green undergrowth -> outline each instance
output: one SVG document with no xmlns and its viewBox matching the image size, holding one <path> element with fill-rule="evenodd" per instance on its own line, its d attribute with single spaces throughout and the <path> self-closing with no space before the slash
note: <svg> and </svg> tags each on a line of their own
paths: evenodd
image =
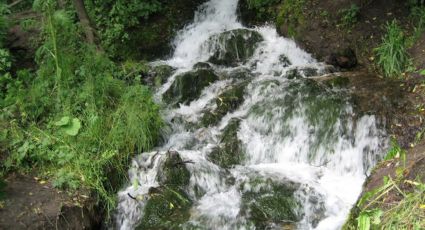
<svg viewBox="0 0 425 230">
<path fill-rule="evenodd" d="M 387 23 L 385 28 L 387 33 L 383 36 L 382 41 L 377 48 L 374 49 L 377 57 L 376 63 L 379 68 L 385 77 L 394 78 L 400 78 L 404 73 L 413 71 L 414 69 L 411 58 L 407 50 L 416 44 L 417 41 L 425 31 L 425 6 L 417 1 L 409 1 L 408 4 L 410 11 L 409 20 L 410 18 L 411 29 L 407 29 L 398 21 L 394 19 L 393 21 Z"/>
<path fill-rule="evenodd" d="M 304 16 L 304 12 L 305 0 L 286 0 L 282 2 L 277 18 L 276 23 L 279 26 L 285 25 L 288 29 L 288 35 L 291 36 L 296 36 L 296 29 L 298 26 L 303 24 L 305 20 Z"/>
<path fill-rule="evenodd" d="M 93 192 L 108 211 L 114 207 L 117 189 L 126 178 L 127 167 L 133 155 L 151 149 L 160 139 L 160 131 L 163 125 L 159 112 L 159 106 L 154 103 L 149 89 L 140 84 L 140 76 L 130 68 L 124 68 L 108 59 L 105 54 L 84 42 L 83 34 L 75 21 L 75 12 L 71 10 L 57 10 L 56 1 L 34 1 L 34 8 L 43 15 L 42 36 L 45 42 L 36 52 L 37 71 L 21 69 L 15 74 L 5 73 L 0 80 L 1 95 L 0 100 L 0 144 L 4 149 L 0 150 L 6 160 L 0 165 L 3 171 L 35 171 L 45 177 L 52 178 L 54 186 L 71 191 L 86 188 Z"/>
<path fill-rule="evenodd" d="M 390 175 L 384 176 L 382 185 L 367 192 L 362 195 L 355 207 L 352 211 L 349 219 L 343 228 L 346 230 L 352 230 L 356 229 L 361 230 L 396 229 L 412 229 L 417 230 L 425 228 L 425 184 L 421 183 L 421 178 L 411 180 L 406 176 L 410 169 L 406 167 L 406 152 L 399 147 L 394 141 L 392 147 L 385 158 L 383 163 L 396 162 L 400 165 L 395 171 L 395 175 Z"/>
</svg>

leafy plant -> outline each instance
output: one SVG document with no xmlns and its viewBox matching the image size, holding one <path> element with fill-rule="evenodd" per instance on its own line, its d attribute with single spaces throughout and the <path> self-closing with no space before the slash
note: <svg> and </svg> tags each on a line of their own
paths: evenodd
<svg viewBox="0 0 425 230">
<path fill-rule="evenodd" d="M 295 32 L 296 27 L 304 23 L 304 18 L 303 14 L 304 12 L 303 8 L 305 5 L 305 0 L 287 0 L 282 2 L 282 4 L 280 8 L 280 11 L 277 18 L 277 25 L 286 25 L 288 29 L 288 35 L 291 36 L 295 36 L 296 34 L 296 30 Z"/>
<path fill-rule="evenodd" d="M 108 212 L 113 209 L 117 190 L 126 178 L 128 166 L 133 155 L 151 149 L 160 139 L 163 122 L 159 113 L 159 106 L 154 103 L 151 93 L 147 87 L 140 85 L 140 81 L 127 79 L 129 73 L 107 58 L 104 53 L 97 52 L 95 48 L 85 43 L 81 31 L 73 19 L 74 11 L 57 10 L 57 2 L 52 0 L 36 0 L 34 6 L 43 16 L 42 34 L 44 41 L 36 54 L 36 60 L 39 67 L 36 72 L 25 70 L 18 71 L 16 76 L 1 77 L 0 120 L 1 131 L 0 141 L 10 154 L 2 166 L 9 170 L 28 170 L 35 168 L 44 175 L 53 179 L 54 186 L 72 191 L 83 187 L 93 191 Z"/>
<path fill-rule="evenodd" d="M 106 47 L 110 54 L 114 54 L 117 50 L 116 43 L 122 43 L 128 41 L 129 37 L 129 31 L 140 25 L 144 20 L 148 19 L 151 15 L 159 12 L 162 8 L 162 1 L 158 0 L 117 0 L 119 1 L 111 0 L 95 0 L 93 1 L 88 1 L 87 6 L 90 15 L 94 20 L 94 22 L 98 28 L 102 39 L 103 47 Z"/>
<path fill-rule="evenodd" d="M 344 9 L 339 12 L 341 19 L 341 25 L 346 28 L 350 28 L 356 23 L 357 23 L 360 11 L 360 9 L 356 4 L 352 4 L 350 8 Z"/>
<path fill-rule="evenodd" d="M 394 20 L 390 23 L 387 23 L 386 27 L 387 31 L 386 35 L 383 37 L 382 42 L 375 50 L 378 58 L 377 63 L 381 69 L 384 75 L 388 77 L 397 77 L 401 75 L 407 68 L 410 63 L 410 59 L 407 51 L 406 38 L 403 31 L 398 24 L 396 20 Z"/>
</svg>

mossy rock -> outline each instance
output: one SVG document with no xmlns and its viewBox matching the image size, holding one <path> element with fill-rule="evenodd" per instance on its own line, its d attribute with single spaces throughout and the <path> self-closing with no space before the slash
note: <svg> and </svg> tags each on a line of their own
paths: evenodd
<svg viewBox="0 0 425 230">
<path fill-rule="evenodd" d="M 255 31 L 244 29 L 237 29 L 235 30 L 227 31 L 213 37 L 209 39 L 209 44 L 215 44 L 209 48 L 213 51 L 213 55 L 208 61 L 214 64 L 228 66 L 236 66 L 241 63 L 245 63 L 249 58 L 251 58 L 259 44 L 259 42 L 263 41 L 263 37 L 259 33 Z"/>
<path fill-rule="evenodd" d="M 210 64 L 206 62 L 200 62 L 196 63 L 193 67 L 193 69 L 211 69 L 211 64 Z"/>
<path fill-rule="evenodd" d="M 223 93 L 219 95 L 215 102 L 217 107 L 211 111 L 207 111 L 202 118 L 201 122 L 203 126 L 215 125 L 228 113 L 233 112 L 244 102 L 244 98 L 243 98 L 245 91 L 248 82 L 243 82 L 235 86 L 234 86 Z"/>
<path fill-rule="evenodd" d="M 149 188 L 149 198 L 145 206 L 143 217 L 137 229 L 181 229 L 180 225 L 184 223 L 189 219 L 190 215 L 189 211 L 193 203 L 185 190 L 186 190 L 190 180 L 190 173 L 178 152 L 172 151 L 168 151 L 165 160 L 162 164 L 157 177 L 160 186 L 156 188 Z"/>
<path fill-rule="evenodd" d="M 164 84 L 173 73 L 174 73 L 175 69 L 172 67 L 168 65 L 160 65 L 156 66 L 152 66 L 148 71 L 145 78 L 144 79 L 144 83 L 152 87 L 159 87 Z"/>
<path fill-rule="evenodd" d="M 235 80 L 246 80 L 252 78 L 254 76 L 250 70 L 246 68 L 238 68 L 234 70 L 227 74 L 227 78 Z"/>
<path fill-rule="evenodd" d="M 288 137 L 293 135 L 290 123 L 291 119 L 302 114 L 310 128 L 310 132 L 314 133 L 314 138 L 309 138 L 309 147 L 310 145 L 309 155 L 310 159 L 314 159 L 318 150 L 324 150 L 331 154 L 334 152 L 334 143 L 340 135 L 349 135 L 348 130 L 335 128 L 336 122 L 344 123 L 349 121 L 349 116 L 346 112 L 345 107 L 349 98 L 342 92 L 336 92 L 329 90 L 321 84 L 312 79 L 303 78 L 298 80 L 293 80 L 282 83 L 271 81 L 262 82 L 260 87 L 269 88 L 276 88 L 272 91 L 282 96 L 276 97 L 267 97 L 261 102 L 256 104 L 250 108 L 249 116 L 258 117 L 273 122 L 273 119 L 279 119 L 279 124 L 283 127 L 279 128 L 281 137 Z M 260 131 L 267 135 L 272 131 L 272 126 L 267 126 Z M 285 113 L 277 113 L 273 112 L 278 108 L 284 109 Z M 282 84 L 288 84 L 283 87 Z"/>
<path fill-rule="evenodd" d="M 145 230 L 146 229 L 164 230 L 169 229 L 182 229 L 181 225 L 188 221 L 190 217 L 190 209 L 192 205 L 192 202 L 186 193 L 182 190 L 169 187 L 165 187 L 159 189 L 154 195 L 150 195 L 150 198 L 147 202 L 144 208 L 144 214 L 139 226 L 135 229 Z"/>
<path fill-rule="evenodd" d="M 167 151 L 167 157 L 162 166 L 161 170 L 158 174 L 158 180 L 161 185 L 176 187 L 184 187 L 188 185 L 190 180 L 190 173 L 182 159 L 178 153 L 174 151 Z"/>
<path fill-rule="evenodd" d="M 229 123 L 225 128 L 221 137 L 220 145 L 213 150 L 209 155 L 209 160 L 218 165 L 224 168 L 229 168 L 235 165 L 240 164 L 245 160 L 245 157 L 243 149 L 242 142 L 238 138 L 237 133 L 239 129 L 240 123 L 240 119 L 232 119 Z"/>
<path fill-rule="evenodd" d="M 299 212 L 301 206 L 300 202 L 295 199 L 294 194 L 299 185 L 291 182 L 281 183 L 283 182 L 276 182 L 270 179 L 257 178 L 248 182 L 251 189 L 246 190 L 242 188 L 243 193 L 242 198 L 243 206 L 242 204 L 242 209 L 247 215 L 249 220 L 259 229 L 266 229 L 276 225 L 281 226 L 286 226 L 289 224 L 300 221 L 302 217 L 302 213 Z"/>
<path fill-rule="evenodd" d="M 172 105 L 176 105 L 180 103 L 187 104 L 196 99 L 201 95 L 203 89 L 212 83 L 218 80 L 219 78 L 212 70 L 208 69 L 200 69 L 191 71 L 178 75 L 173 83 L 169 89 L 164 93 L 163 98 L 164 102 Z"/>
</svg>

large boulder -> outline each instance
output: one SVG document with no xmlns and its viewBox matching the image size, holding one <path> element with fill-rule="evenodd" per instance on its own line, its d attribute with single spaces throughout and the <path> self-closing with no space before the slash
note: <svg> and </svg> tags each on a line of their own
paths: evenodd
<svg viewBox="0 0 425 230">
<path fill-rule="evenodd" d="M 145 78 L 144 76 L 143 81 L 146 85 L 153 87 L 158 87 L 164 84 L 171 75 L 172 75 L 175 70 L 173 67 L 164 64 L 164 65 L 151 66 L 145 74 Z"/>
<path fill-rule="evenodd" d="M 186 191 L 189 184 L 190 177 L 190 173 L 178 152 L 168 150 L 165 161 L 161 164 L 161 169 L 157 177 L 160 186 L 155 188 L 153 187 L 149 189 L 149 198 L 144 208 L 144 213 L 141 221 L 137 229 L 179 229 L 179 226 L 184 223 L 189 219 L 190 215 L 189 211 L 193 203 Z"/>
<path fill-rule="evenodd" d="M 242 143 L 238 138 L 237 133 L 239 129 L 240 123 L 240 119 L 232 119 L 229 123 L 225 128 L 223 132 L 219 146 L 214 149 L 209 155 L 209 160 L 218 165 L 224 168 L 229 168 L 233 166 L 241 163 L 245 158 Z"/>
<path fill-rule="evenodd" d="M 164 93 L 163 97 L 163 101 L 167 103 L 172 105 L 176 105 L 180 103 L 187 104 L 198 98 L 201 94 L 202 90 L 209 85 L 219 79 L 219 78 L 212 70 L 208 69 L 199 69 L 197 70 L 191 71 L 178 75 L 173 83 L 169 89 Z"/>
<path fill-rule="evenodd" d="M 303 214 L 299 212 L 301 205 L 299 201 L 297 201 L 294 195 L 299 185 L 291 182 L 277 182 L 270 179 L 259 178 L 255 178 L 241 185 L 242 195 L 242 205 L 241 209 L 257 229 L 268 229 L 279 226 L 284 229 L 288 227 L 294 227 L 293 224 L 301 220 Z"/>
<path fill-rule="evenodd" d="M 214 53 L 208 61 L 214 64 L 228 66 L 236 66 L 241 63 L 245 63 L 254 53 L 260 42 L 263 41 L 263 37 L 257 32 L 252 30 L 244 29 L 237 29 L 235 30 L 227 31 L 218 35 L 214 36 L 208 40 L 209 49 Z"/>
</svg>

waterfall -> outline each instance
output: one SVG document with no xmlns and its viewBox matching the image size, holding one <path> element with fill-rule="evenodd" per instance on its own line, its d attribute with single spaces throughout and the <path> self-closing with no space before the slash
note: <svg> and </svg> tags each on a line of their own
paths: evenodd
<svg viewBox="0 0 425 230">
<path fill-rule="evenodd" d="M 167 105 L 163 115 L 169 126 L 166 141 L 152 152 L 143 153 L 135 158 L 129 171 L 130 184 L 118 194 L 119 202 L 116 215 L 117 229 L 136 229 L 146 214 L 149 200 L 155 196 L 153 190 L 169 189 L 163 185 L 163 168 L 169 158 L 176 153 L 181 157 L 181 162 L 191 175 L 188 184 L 181 189 L 187 196 L 181 199 L 190 201 L 190 206 L 182 223 L 178 223 L 178 227 L 184 229 L 340 229 L 361 192 L 363 182 L 371 169 L 381 158 L 387 142 L 386 134 L 375 115 L 357 113 L 352 104 L 348 90 L 325 87 L 308 77 L 326 73 L 326 68 L 297 46 L 292 40 L 279 36 L 272 26 L 246 29 L 237 19 L 237 0 L 210 0 L 201 6 L 196 13 L 194 22 L 180 31 L 175 39 L 175 53 L 170 59 L 152 63 L 152 65 L 168 65 L 174 68 L 174 73 L 155 91 L 158 102 L 177 100 L 173 98 L 165 100 L 170 91 L 185 73 L 196 74 L 197 70 L 211 71 L 218 76 L 202 88 L 196 98 Z M 241 98 L 233 109 L 221 113 L 222 94 L 238 88 L 244 88 Z M 212 111 L 214 122 L 203 125 L 207 111 Z M 225 161 L 226 148 L 232 148 L 229 162 Z M 169 210 L 175 210 L 177 205 L 170 201 Z M 254 44 L 252 48 L 242 43 L 248 41 Z M 207 67 L 199 67 L 198 62 Z"/>
</svg>

